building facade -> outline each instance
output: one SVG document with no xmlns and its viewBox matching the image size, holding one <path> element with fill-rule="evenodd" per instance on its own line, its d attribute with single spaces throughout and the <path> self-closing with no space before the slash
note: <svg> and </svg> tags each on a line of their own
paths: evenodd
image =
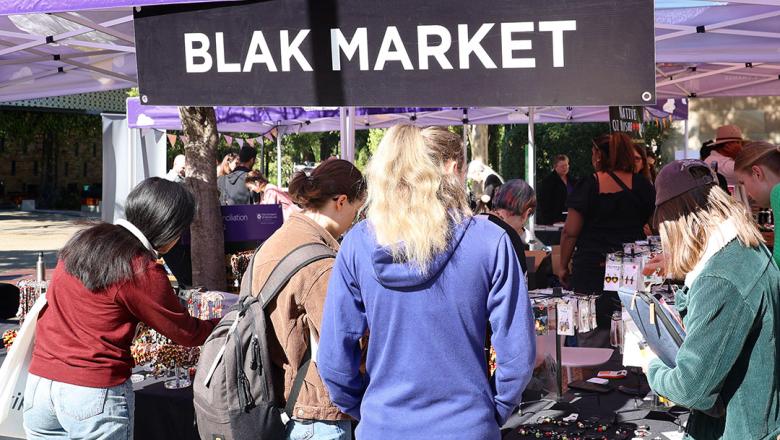
<svg viewBox="0 0 780 440">
<path fill-rule="evenodd" d="M 0 199 L 7 205 L 11 203 L 19 206 L 22 199 L 34 199 L 37 207 L 55 209 L 79 209 L 85 198 L 99 196 L 102 177 L 102 138 L 98 136 L 85 139 L 57 139 L 54 135 L 36 134 L 31 142 L 18 139 L 0 138 Z"/>
</svg>

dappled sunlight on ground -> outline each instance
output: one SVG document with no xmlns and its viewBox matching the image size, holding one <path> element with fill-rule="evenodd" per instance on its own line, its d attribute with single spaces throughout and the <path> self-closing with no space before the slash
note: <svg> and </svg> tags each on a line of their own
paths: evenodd
<svg viewBox="0 0 780 440">
<path fill-rule="evenodd" d="M 20 273 L 34 273 L 38 252 L 44 252 L 44 258 L 47 268 L 53 269 L 56 263 L 56 253 L 71 238 L 74 233 L 85 225 L 79 223 L 89 220 L 80 216 L 79 212 L 67 213 L 47 213 L 0 210 L 0 282 L 10 282 L 18 278 Z"/>
</svg>

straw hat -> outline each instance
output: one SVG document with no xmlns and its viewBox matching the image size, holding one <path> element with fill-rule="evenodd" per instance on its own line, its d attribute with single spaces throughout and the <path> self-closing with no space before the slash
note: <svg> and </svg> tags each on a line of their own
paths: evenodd
<svg viewBox="0 0 780 440">
<path fill-rule="evenodd" d="M 740 128 L 734 125 L 726 125 L 718 128 L 716 132 L 716 136 L 715 141 L 710 145 L 714 147 L 723 144 L 730 142 L 739 141 L 744 141 L 743 136 Z"/>
</svg>

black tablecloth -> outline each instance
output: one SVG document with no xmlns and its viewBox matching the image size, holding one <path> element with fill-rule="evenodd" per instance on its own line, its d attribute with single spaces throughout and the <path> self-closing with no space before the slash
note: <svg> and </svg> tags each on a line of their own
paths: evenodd
<svg viewBox="0 0 780 440">
<path fill-rule="evenodd" d="M 597 417 L 602 424 L 623 423 L 637 427 L 646 426 L 651 433 L 645 437 L 651 439 L 657 437 L 664 438 L 662 432 L 677 432 L 687 419 L 687 414 L 679 415 L 678 411 L 672 411 L 674 415 L 661 411 L 651 411 L 651 401 L 644 400 L 645 396 L 635 397 L 622 393 L 616 389 L 621 385 L 633 388 L 640 388 L 645 395 L 649 390 L 645 375 L 630 373 L 625 379 L 609 381 L 613 391 L 604 394 L 572 391 L 565 394 L 559 403 L 547 401 L 531 402 L 524 404 L 522 413 L 513 415 L 502 431 L 504 440 L 517 440 L 525 438 L 517 432 L 518 425 L 539 423 L 546 417 L 562 418 L 572 413 L 577 413 L 580 421 Z"/>
<path fill-rule="evenodd" d="M 142 382 L 134 384 L 135 394 L 135 414 L 134 435 L 135 439 L 153 440 L 158 439 L 195 440 L 199 439 L 195 421 L 192 386 L 182 389 L 166 389 L 164 385 L 165 378 L 158 379 L 148 379 Z"/>
</svg>

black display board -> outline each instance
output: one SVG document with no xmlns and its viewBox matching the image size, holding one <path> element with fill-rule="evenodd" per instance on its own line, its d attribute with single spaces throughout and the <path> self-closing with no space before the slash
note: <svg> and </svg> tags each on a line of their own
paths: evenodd
<svg viewBox="0 0 780 440">
<path fill-rule="evenodd" d="M 144 104 L 171 105 L 408 106 L 633 105 L 655 103 L 654 9 L 653 0 L 464 0 L 424 2 L 417 0 L 263 0 L 136 8 L 134 21 L 140 90 Z"/>
<path fill-rule="evenodd" d="M 644 141 L 644 107 L 640 106 L 611 106 L 609 109 L 610 123 L 610 132 L 623 132 L 628 134 L 634 139 Z"/>
</svg>

